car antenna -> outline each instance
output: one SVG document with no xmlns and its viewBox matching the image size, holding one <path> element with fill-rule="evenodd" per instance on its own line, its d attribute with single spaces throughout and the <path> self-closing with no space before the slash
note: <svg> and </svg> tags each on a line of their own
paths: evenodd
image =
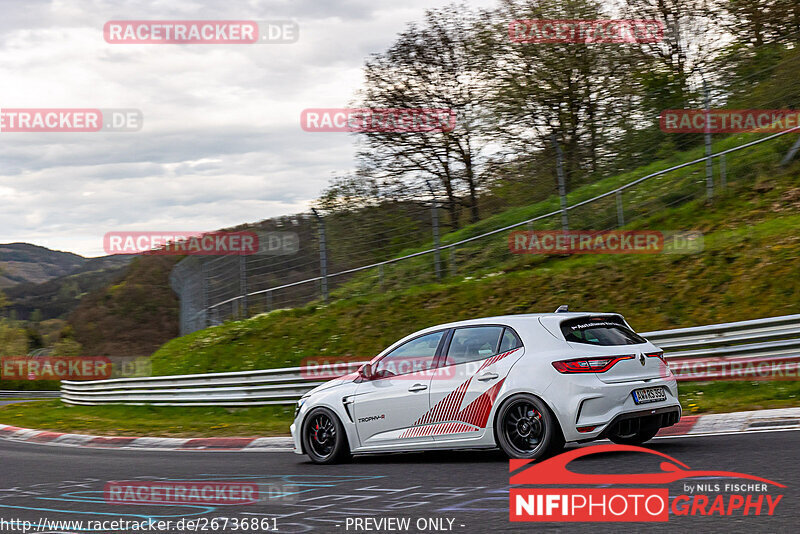
<svg viewBox="0 0 800 534">
<path fill-rule="evenodd" d="M 555 311 L 555 313 L 567 313 L 568 311 L 568 305 L 560 305 Z"/>
</svg>

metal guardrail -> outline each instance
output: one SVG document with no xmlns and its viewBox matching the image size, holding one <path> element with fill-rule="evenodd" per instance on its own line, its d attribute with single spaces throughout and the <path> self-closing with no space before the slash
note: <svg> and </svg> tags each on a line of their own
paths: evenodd
<svg viewBox="0 0 800 534">
<path fill-rule="evenodd" d="M 70 404 L 95 405 L 107 403 L 130 404 L 144 404 L 164 406 L 245 406 L 292 404 L 306 392 L 325 382 L 311 379 L 304 379 L 301 367 L 265 370 L 202 374 L 161 376 L 142 378 L 127 378 L 93 381 L 61 381 L 61 401 Z M 350 363 L 350 369 L 355 370 L 361 363 Z"/>
<path fill-rule="evenodd" d="M 0 399 L 7 398 L 32 399 L 37 399 L 58 398 L 61 393 L 57 390 L 41 390 L 35 391 L 27 390 L 29 391 L 15 390 L 0 390 Z"/>
<path fill-rule="evenodd" d="M 762 341 L 800 335 L 800 314 L 776 317 L 695 327 L 665 330 L 649 332 L 642 335 L 663 349 L 669 349 L 673 350 L 708 345 L 732 344 L 737 342 Z"/>
<path fill-rule="evenodd" d="M 312 376 L 303 376 L 304 367 L 294 367 L 268 370 L 116 379 L 93 381 L 62 381 L 61 400 L 69 404 L 94 405 L 110 403 L 123 404 L 145 404 L 165 406 L 247 406 L 292 404 L 306 392 L 323 383 Z M 800 358 L 800 314 L 762 319 L 642 333 L 641 335 L 665 350 L 665 357 L 669 363 L 696 362 L 686 373 L 677 372 L 678 380 L 720 379 L 712 374 L 702 374 L 712 366 L 721 364 L 792 364 L 796 366 Z M 361 363 L 349 363 L 348 371 L 355 370 Z"/>
<path fill-rule="evenodd" d="M 760 372 L 775 373 L 773 379 L 797 379 L 798 362 L 800 358 L 800 314 L 695 327 L 648 332 L 642 335 L 665 351 L 665 356 L 678 381 L 746 379 L 764 379 Z"/>
</svg>

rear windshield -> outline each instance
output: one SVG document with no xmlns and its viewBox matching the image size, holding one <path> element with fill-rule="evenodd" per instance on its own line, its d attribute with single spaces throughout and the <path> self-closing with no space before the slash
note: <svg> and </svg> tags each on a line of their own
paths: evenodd
<svg viewBox="0 0 800 534">
<path fill-rule="evenodd" d="M 562 322 L 560 328 L 567 342 L 606 346 L 639 344 L 647 341 L 634 333 L 619 320 L 612 317 L 586 317 Z"/>
</svg>

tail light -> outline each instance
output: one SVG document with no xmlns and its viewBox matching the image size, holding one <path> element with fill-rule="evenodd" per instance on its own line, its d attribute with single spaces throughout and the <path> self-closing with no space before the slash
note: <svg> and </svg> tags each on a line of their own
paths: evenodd
<svg viewBox="0 0 800 534">
<path fill-rule="evenodd" d="M 601 373 L 607 371 L 618 362 L 623 360 L 634 359 L 635 355 L 624 355 L 620 356 L 611 356 L 584 358 L 551 362 L 557 371 L 561 373 Z"/>
<path fill-rule="evenodd" d="M 660 359 L 666 364 L 666 360 L 665 360 L 663 351 L 658 351 L 660 352 L 645 353 L 645 356 L 650 357 L 656 357 Z"/>
</svg>

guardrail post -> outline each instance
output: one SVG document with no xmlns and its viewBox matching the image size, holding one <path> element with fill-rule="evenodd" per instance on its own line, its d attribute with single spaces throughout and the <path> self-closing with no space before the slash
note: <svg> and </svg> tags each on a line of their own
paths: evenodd
<svg viewBox="0 0 800 534">
<path fill-rule="evenodd" d="M 723 190 L 727 188 L 726 165 L 726 154 L 721 154 L 719 163 L 720 167 L 720 188 Z"/>
<path fill-rule="evenodd" d="M 557 174 L 559 195 L 560 199 L 561 211 L 562 231 L 569 231 L 566 194 L 565 180 L 562 161 L 563 157 L 555 132 L 551 132 L 551 139 L 555 149 L 557 162 Z"/>
<path fill-rule="evenodd" d="M 456 246 L 450 246 L 449 249 L 449 267 L 451 276 L 455 277 L 457 274 L 457 269 L 455 251 Z"/>
<path fill-rule="evenodd" d="M 382 290 L 384 287 L 384 265 L 382 264 L 380 265 L 379 266 L 379 274 L 378 272 L 379 280 L 379 284 Z"/>
<path fill-rule="evenodd" d="M 324 222 L 316 210 L 312 208 L 312 211 L 318 223 L 319 233 L 319 245 L 320 267 L 321 287 L 321 291 L 324 302 L 328 303 L 328 286 L 327 263 L 326 235 Z"/>
<path fill-rule="evenodd" d="M 615 194 L 616 201 L 617 217 L 618 227 L 622 228 L 625 224 L 623 207 L 622 192 L 618 189 Z"/>
<path fill-rule="evenodd" d="M 273 298 L 271 289 L 265 293 L 266 297 L 266 311 L 268 312 L 272 310 L 272 302 Z"/>
<path fill-rule="evenodd" d="M 709 202 L 713 200 L 714 193 L 713 170 L 713 165 L 711 155 L 712 151 L 711 140 L 711 136 L 709 122 L 710 100 L 709 91 L 707 83 L 704 79 L 703 82 L 704 97 L 705 121 L 705 135 L 706 174 L 707 196 Z"/>
</svg>

